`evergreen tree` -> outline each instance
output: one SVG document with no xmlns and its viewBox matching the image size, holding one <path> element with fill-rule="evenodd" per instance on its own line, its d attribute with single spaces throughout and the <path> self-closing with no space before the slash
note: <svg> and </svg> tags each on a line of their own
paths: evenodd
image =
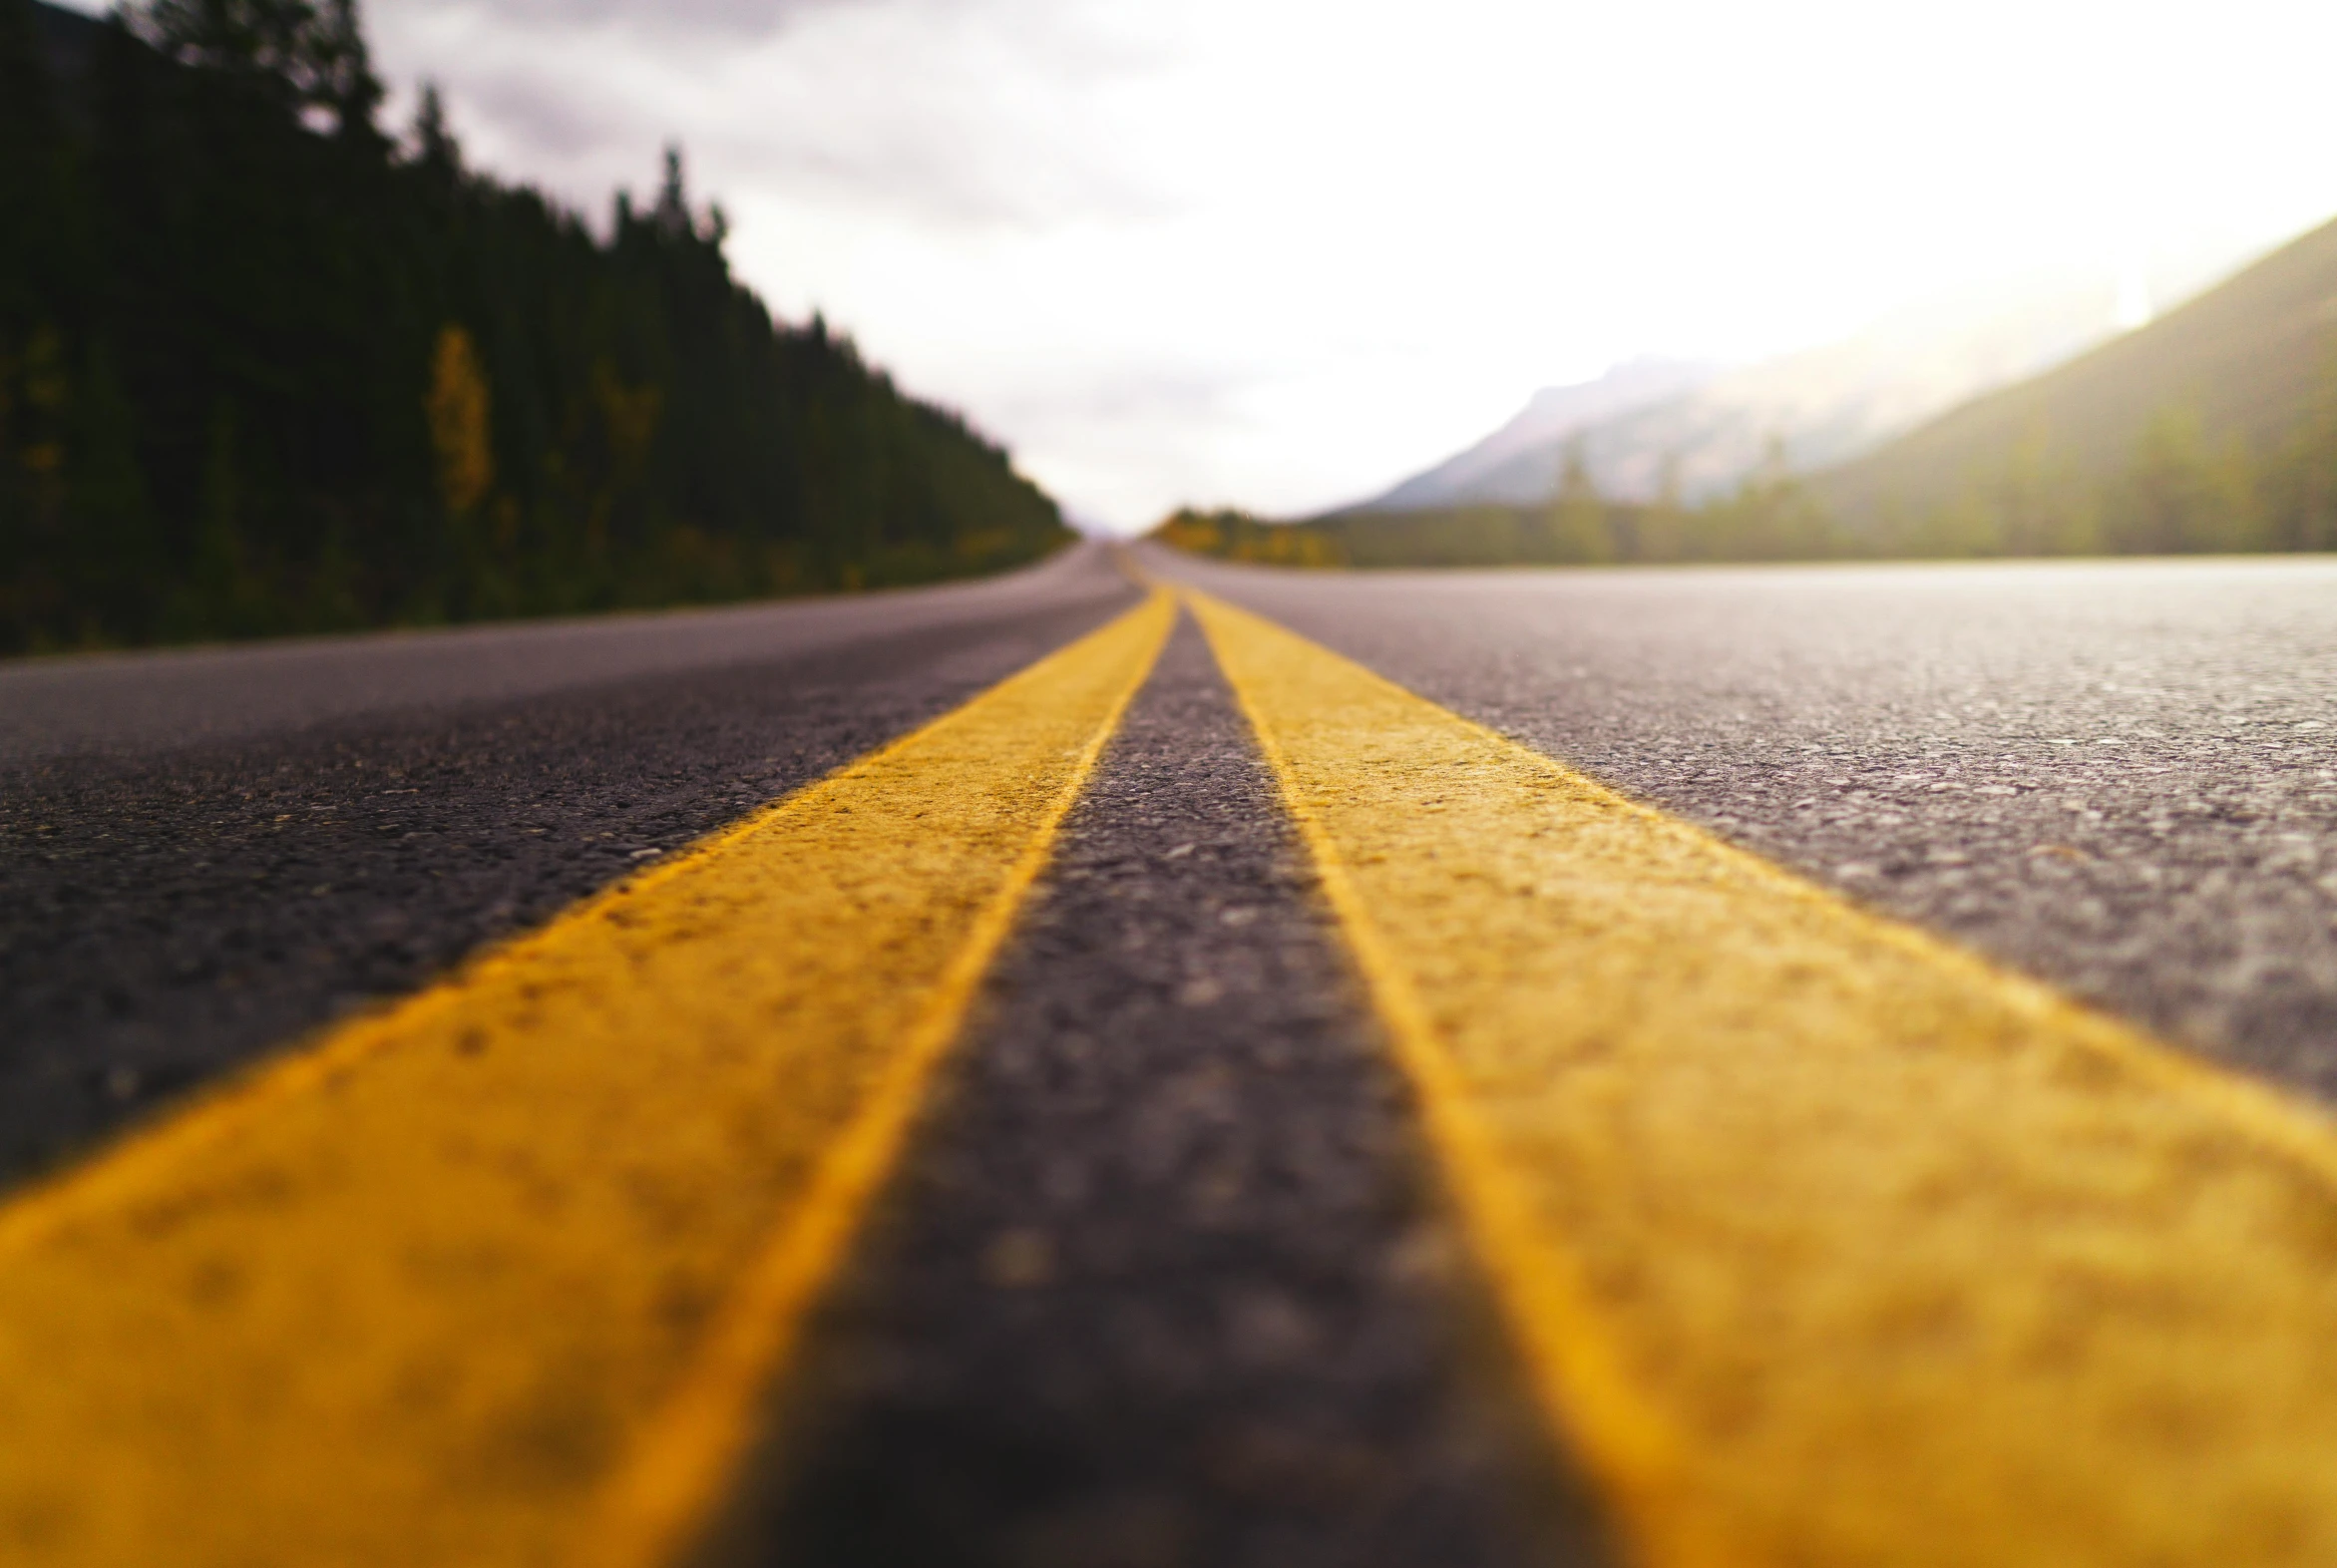
<svg viewBox="0 0 2337 1568">
<path fill-rule="evenodd" d="M 376 128 L 381 93 L 352 0 L 145 0 L 103 24 L 27 0 L 0 0 L 0 202 L 26 220 L 0 225 L 0 649 L 234 635 L 736 597 L 942 578 L 1029 561 L 1067 538 L 1055 506 L 956 415 L 906 397 L 822 321 L 787 327 L 730 275 L 719 210 L 692 208 L 677 148 L 646 216 L 621 197 L 606 240 L 540 196 L 468 170 L 433 89 L 401 149 Z"/>
<path fill-rule="evenodd" d="M 2285 444 L 2266 486 L 2272 518 L 2272 548 L 2303 551 L 2337 550 L 2337 337 L 2333 337 L 2325 351 L 2321 378 L 2309 411 Z"/>
<path fill-rule="evenodd" d="M 1792 471 L 1782 440 L 1771 436 L 1762 462 L 1728 498 L 1705 509 L 1696 538 L 1696 554 L 1706 559 L 1766 561 L 1819 559 L 1839 551 L 1823 511 Z"/>
<path fill-rule="evenodd" d="M 1605 502 L 1593 483 L 1579 440 L 1567 445 L 1545 523 L 1551 560 L 1571 564 L 1604 564 L 1615 559 L 1616 549 Z"/>
<path fill-rule="evenodd" d="M 2113 548 L 2126 553 L 2165 554 L 2260 549 L 2252 470 L 2245 448 L 2234 439 L 2217 448 L 2209 446 L 2193 409 L 2171 406 L 2155 413 L 2142 433 L 2132 469 L 2111 493 L 2105 531 Z"/>
<path fill-rule="evenodd" d="M 1656 496 L 1637 521 L 1635 559 L 1652 562 L 1677 562 L 1685 557 L 1688 540 L 1688 514 L 1682 500 L 1679 459 L 1675 453 L 1666 453 L 1660 465 Z"/>
</svg>

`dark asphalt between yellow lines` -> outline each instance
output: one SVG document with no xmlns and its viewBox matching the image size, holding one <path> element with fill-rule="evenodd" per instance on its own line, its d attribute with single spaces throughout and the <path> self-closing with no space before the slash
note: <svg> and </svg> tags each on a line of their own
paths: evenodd
<svg viewBox="0 0 2337 1568">
<path fill-rule="evenodd" d="M 1200 617 L 1310 843 L 1332 902 L 1415 1087 L 1452 1189 L 1547 1406 L 1606 1489 L 1643 1561 L 1666 1568 L 1767 1565 L 2326 1564 L 2337 1560 L 2337 1143 L 2325 1121 L 1908 929 L 1877 918 L 1454 715 L 1259 617 L 1197 595 Z"/>
<path fill-rule="evenodd" d="M 2337 1140 L 2320 1118 L 1644 808 L 1245 611 L 1190 598 L 1300 824 L 1540 1400 L 1650 1568 L 2337 1562 Z M 0 1557 L 38 1564 L 653 1564 L 669 1557 L 721 1490 L 753 1408 L 911 1122 L 923 1083 L 1045 863 L 1052 835 L 1166 636 L 1173 608 L 1163 595 L 951 714 L 374 1017 L 208 1098 L 0 1210 Z"/>
<path fill-rule="evenodd" d="M 1088 771 L 1167 635 L 1174 606 L 1161 595 L 940 720 L 601 897 L 425 992 L 194 1107 L 0 1212 L 0 1559 L 81 1565 L 646 1564 L 666 1558 L 724 1478 L 754 1398 L 892 1155 L 928 1066 L 947 1044 Z"/>
</svg>

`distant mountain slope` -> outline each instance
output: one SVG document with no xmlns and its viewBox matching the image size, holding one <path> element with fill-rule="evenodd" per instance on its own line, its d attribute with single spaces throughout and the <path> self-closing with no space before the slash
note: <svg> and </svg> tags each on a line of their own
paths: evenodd
<svg viewBox="0 0 2337 1568">
<path fill-rule="evenodd" d="M 1658 450 L 1702 419 L 1708 455 L 1747 433 L 1748 384 L 1805 388 L 1803 440 L 1837 439 L 1925 383 L 1901 369 L 1865 389 L 1839 373 L 1864 355 L 1820 351 L 1576 431 L 1599 487 L 1571 481 L 1543 500 L 1341 513 L 1284 525 L 1232 513 L 1179 512 L 1151 537 L 1199 555 L 1296 566 L 1589 565 L 1710 561 L 2337 552 L 2337 221 L 2259 259 L 2166 315 L 2045 372 L 1979 397 L 1862 457 L 1811 476 L 1783 464 L 1763 463 L 1728 489 L 1640 500 L 1614 479 L 1617 452 Z M 1983 341 L 2012 342 L 1999 334 L 1937 361 L 1972 369 Z M 1831 433 L 1815 416 L 1828 408 L 1841 417 Z"/>
<path fill-rule="evenodd" d="M 2023 459 L 2024 445 L 2078 485 L 2104 485 L 2132 466 L 2154 419 L 2176 410 L 2209 443 L 2236 438 L 2260 459 L 2272 455 L 2316 403 L 2337 351 L 2337 221 L 2296 239 L 2144 327 L 2120 336 L 2051 371 L 1968 402 L 1906 435 L 1816 478 L 1819 497 L 1848 527 L 1871 527 L 1884 517 L 1921 518 L 1955 506 L 1967 492 L 1995 484 Z"/>
<path fill-rule="evenodd" d="M 1671 402 L 1714 378 L 1719 367 L 1703 363 L 1644 358 L 1615 366 L 1597 380 L 1538 390 L 1515 418 L 1467 450 L 1403 482 L 1353 511 L 1401 511 L 1478 503 L 1532 504 L 1548 497 L 1556 481 L 1567 441 L 1578 433 L 1658 404 Z"/>
<path fill-rule="evenodd" d="M 1729 491 L 1765 462 L 1775 444 L 1789 467 L 1806 471 L 1842 462 L 1975 394 L 2049 367 L 2110 334 L 2118 287 L 2100 272 L 2061 271 L 1927 300 L 1894 313 L 1841 341 L 1722 373 L 1680 362 L 1644 360 L 1621 366 L 1597 382 L 1542 391 L 1511 423 L 1476 446 L 1352 511 L 1386 511 L 1478 505 L 1535 505 L 1550 498 L 1569 446 L 1578 445 L 1594 484 L 1606 495 L 1634 501 L 1654 501 L 1669 481 L 1692 502 Z M 2180 290 L 2202 273 L 2189 263 L 2152 280 L 2162 289 Z"/>
</svg>

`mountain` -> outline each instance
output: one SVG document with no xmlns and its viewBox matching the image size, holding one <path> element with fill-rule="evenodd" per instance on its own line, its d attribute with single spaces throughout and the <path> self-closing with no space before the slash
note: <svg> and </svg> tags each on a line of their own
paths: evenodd
<svg viewBox="0 0 2337 1568">
<path fill-rule="evenodd" d="M 1901 527 L 1968 505 L 1985 504 L 2008 484 L 2047 478 L 2073 497 L 2104 493 L 2150 463 L 2208 461 L 2258 472 L 2269 482 L 2297 465 L 2294 441 L 2326 439 L 2316 428 L 2337 411 L 2337 221 L 2291 241 L 2157 319 L 2034 378 L 1979 397 L 1890 442 L 1814 478 L 1817 495 L 1847 528 L 1871 531 L 1896 519 Z M 2257 498 L 2275 510 L 2296 500 L 2275 495 Z M 2235 492 L 2230 505 L 2249 505 L 2250 497 Z"/>
<path fill-rule="evenodd" d="M 1523 413 L 1479 444 L 1353 510 L 1383 511 L 1490 504 L 1535 505 L 1552 496 L 1569 446 L 1579 450 L 1595 486 L 1606 495 L 1632 501 L 1655 501 L 1669 484 L 1690 502 L 1723 494 L 1779 454 L 1787 467 L 1803 471 L 1837 464 L 1971 396 L 2055 364 L 2111 334 L 2120 291 L 2112 278 L 2097 272 L 2057 271 L 1935 298 L 1898 311 L 1845 340 L 1731 371 L 1654 359 L 1620 366 L 1598 381 L 1538 392 Z M 2183 266 L 2150 281 L 2162 289 L 2181 286 L 2198 272 Z"/>
<path fill-rule="evenodd" d="M 1746 409 L 1802 415 L 1800 459 L 2009 359 L 1995 357 L 2020 346 L 2019 318 L 1999 314 L 1950 353 L 1936 332 L 1914 333 L 1891 359 L 1888 334 L 1870 334 L 1853 349 L 1821 350 L 1578 428 L 1562 439 L 1611 467 L 1601 488 L 1572 473 L 1545 499 L 1334 514 L 1282 525 L 1235 513 L 1176 513 L 1152 537 L 1200 555 L 1294 566 L 1466 566 L 2337 551 L 2337 221 L 2275 250 L 2163 315 L 2040 373 L 1980 395 L 1864 454 L 1811 476 L 1769 462 L 1692 507 L 1673 495 L 1635 501 L 1613 477 L 1618 453 L 1658 451 L 1686 430 L 1740 441 L 1755 424 Z M 2052 343 L 2069 318 L 2046 310 L 2030 318 L 2032 346 Z M 1860 364 L 1889 372 L 1861 380 Z"/>
<path fill-rule="evenodd" d="M 1538 390 L 1509 422 L 1473 446 L 1352 510 L 1404 511 L 1491 502 L 1531 504 L 1551 495 L 1567 442 L 1577 434 L 1654 405 L 1671 402 L 1710 381 L 1719 367 L 1692 362 L 1644 358 L 1615 366 L 1595 381 Z"/>
</svg>

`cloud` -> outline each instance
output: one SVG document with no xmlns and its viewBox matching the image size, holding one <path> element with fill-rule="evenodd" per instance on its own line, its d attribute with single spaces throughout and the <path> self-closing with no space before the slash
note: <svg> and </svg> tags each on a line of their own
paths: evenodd
<svg viewBox="0 0 2337 1568">
<path fill-rule="evenodd" d="M 2275 0 L 2234 0 L 2214 16 L 2147 0 L 1985 0 L 1878 7 L 1864 0 L 1651 0 L 1635 5 L 1494 0 L 373 0 L 370 26 L 393 81 L 438 80 L 473 160 L 600 213 L 613 186 L 649 184 L 664 142 L 686 147 L 695 192 L 724 201 L 740 272 L 786 313 L 823 308 L 911 386 L 963 407 L 1075 507 L 1135 526 L 1186 497 L 1298 510 L 1363 494 L 1483 434 L 1538 385 L 1587 375 L 1643 351 L 1740 360 L 1839 336 L 1907 299 L 2038 266 L 2154 265 L 2172 251 L 2238 253 L 2337 210 L 2337 169 L 2322 156 L 2320 61 L 2337 48 L 2337 19 Z"/>
<path fill-rule="evenodd" d="M 1037 225 L 1080 214 L 1138 213 L 1158 204 L 1160 195 L 1088 131 L 1090 103 L 1148 62 L 1080 5 L 1059 0 L 683 0 L 653 5 L 625 0 L 399 0 L 377 8 L 374 24 L 390 66 L 441 83 L 460 133 L 500 161 L 550 179 L 569 196 L 598 202 L 603 191 L 580 192 L 644 167 L 657 144 L 680 139 L 703 164 L 803 200 L 943 226 Z"/>
<path fill-rule="evenodd" d="M 500 0 L 494 9 L 509 22 L 527 27 L 589 28 L 615 22 L 648 25 L 659 31 L 701 32 L 726 37 L 764 37 L 810 9 L 851 3 L 855 0 L 662 0 L 652 8 L 633 0 Z"/>
</svg>

